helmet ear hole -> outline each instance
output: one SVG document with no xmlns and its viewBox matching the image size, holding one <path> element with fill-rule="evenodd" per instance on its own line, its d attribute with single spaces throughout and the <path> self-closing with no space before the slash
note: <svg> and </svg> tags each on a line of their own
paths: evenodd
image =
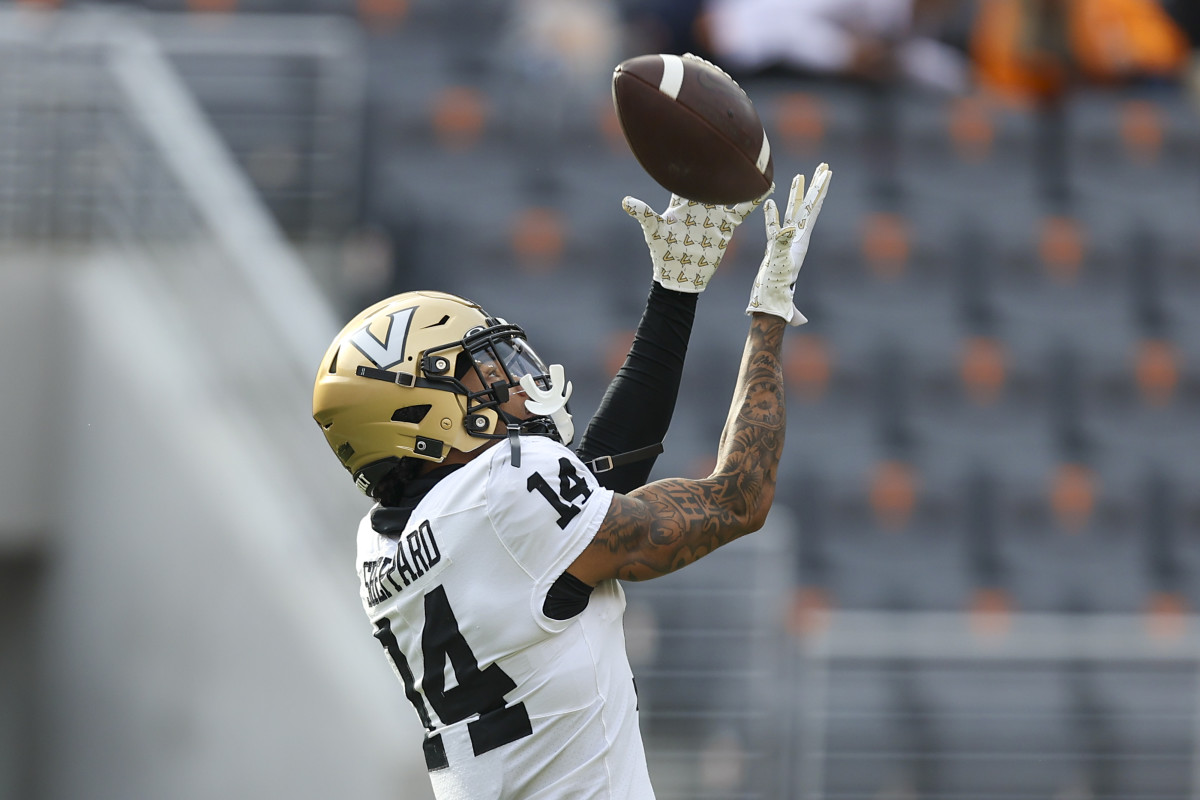
<svg viewBox="0 0 1200 800">
<path fill-rule="evenodd" d="M 416 424 L 421 422 L 431 409 L 431 404 L 422 404 L 396 409 L 391 418 L 392 421 L 410 423 Z"/>
</svg>

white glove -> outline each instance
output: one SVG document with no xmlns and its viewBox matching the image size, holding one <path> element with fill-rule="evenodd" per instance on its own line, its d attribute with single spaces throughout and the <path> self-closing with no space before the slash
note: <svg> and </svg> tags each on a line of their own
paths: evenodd
<svg viewBox="0 0 1200 800">
<path fill-rule="evenodd" d="M 746 313 L 766 313 L 781 317 L 795 327 L 808 321 L 793 304 L 795 282 L 809 246 L 812 229 L 821 208 L 832 174 L 827 164 L 823 163 L 815 169 L 811 185 L 801 204 L 800 199 L 804 191 L 804 175 L 797 175 L 793 180 L 783 222 L 781 228 L 776 205 L 773 200 L 767 200 L 764 208 L 767 242 L 765 254 L 754 283 Z"/>
<path fill-rule="evenodd" d="M 526 395 L 525 407 L 531 413 L 537 416 L 549 417 L 554 424 L 564 445 L 569 445 L 573 438 L 573 423 L 571 415 L 565 408 L 573 390 L 573 385 L 565 379 L 565 372 L 562 364 L 553 364 L 548 367 L 550 378 L 550 389 L 541 389 L 530 374 L 524 375 L 518 380 Z"/>
<path fill-rule="evenodd" d="M 729 207 L 694 202 L 672 194 L 667 209 L 660 216 L 641 200 L 626 196 L 622 203 L 624 210 L 639 222 L 652 257 L 655 280 L 666 288 L 681 292 L 696 293 L 702 292 L 721 261 L 734 231 L 774 188 L 760 198 Z"/>
</svg>

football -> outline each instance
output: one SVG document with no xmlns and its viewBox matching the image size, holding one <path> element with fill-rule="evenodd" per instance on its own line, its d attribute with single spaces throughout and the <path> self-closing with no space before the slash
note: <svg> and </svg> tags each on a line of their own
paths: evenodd
<svg viewBox="0 0 1200 800">
<path fill-rule="evenodd" d="M 773 160 L 768 139 L 753 103 L 735 80 L 711 63 L 694 55 L 651 54 L 625 60 L 615 68 L 612 84 L 613 101 L 623 134 L 639 164 L 660 185 L 683 198 L 704 203 L 729 205 L 755 199 L 769 191 L 773 180 Z"/>
</svg>

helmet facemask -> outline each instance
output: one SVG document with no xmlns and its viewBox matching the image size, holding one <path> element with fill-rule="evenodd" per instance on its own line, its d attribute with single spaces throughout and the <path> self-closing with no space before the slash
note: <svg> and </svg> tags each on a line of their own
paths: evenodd
<svg viewBox="0 0 1200 800">
<path fill-rule="evenodd" d="M 489 317 L 487 327 L 472 329 L 462 340 L 427 350 L 422 360 L 422 370 L 430 384 L 444 383 L 448 389 L 466 397 L 467 414 L 464 419 L 464 427 L 471 436 L 489 439 L 504 438 L 508 433 L 492 431 L 480 411 L 493 410 L 507 426 L 516 426 L 520 432 L 548 435 L 563 441 L 561 434 L 547 418 L 535 415 L 529 418 L 515 417 L 503 408 L 515 393 L 525 394 L 526 390 L 522 385 L 522 378 L 528 378 L 537 389 L 551 390 L 551 372 L 526 340 L 524 331 L 518 326 Z M 446 373 L 452 360 L 455 365 L 453 378 Z M 465 381 L 480 387 L 473 390 Z M 449 354 L 458 351 L 452 359 Z"/>
</svg>

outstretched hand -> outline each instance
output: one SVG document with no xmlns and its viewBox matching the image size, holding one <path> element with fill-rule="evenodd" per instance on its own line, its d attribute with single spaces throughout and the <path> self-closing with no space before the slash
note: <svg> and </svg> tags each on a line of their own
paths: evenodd
<svg viewBox="0 0 1200 800">
<path fill-rule="evenodd" d="M 809 246 L 812 228 L 820 211 L 832 174 L 827 164 L 822 163 L 815 170 L 807 194 L 804 190 L 804 176 L 798 173 L 793 180 L 781 225 L 775 200 L 767 199 L 764 208 L 767 241 L 766 250 L 753 286 L 747 313 L 766 313 L 781 317 L 793 326 L 804 324 L 808 320 L 795 306 L 793 300 L 795 284 Z"/>
<path fill-rule="evenodd" d="M 688 200 L 672 194 L 667 208 L 660 216 L 643 201 L 626 196 L 622 203 L 624 210 L 640 223 L 652 257 L 655 280 L 666 288 L 681 292 L 698 293 L 703 291 L 719 265 L 734 231 L 773 190 L 774 186 L 759 199 L 730 206 L 704 204 Z"/>
</svg>

